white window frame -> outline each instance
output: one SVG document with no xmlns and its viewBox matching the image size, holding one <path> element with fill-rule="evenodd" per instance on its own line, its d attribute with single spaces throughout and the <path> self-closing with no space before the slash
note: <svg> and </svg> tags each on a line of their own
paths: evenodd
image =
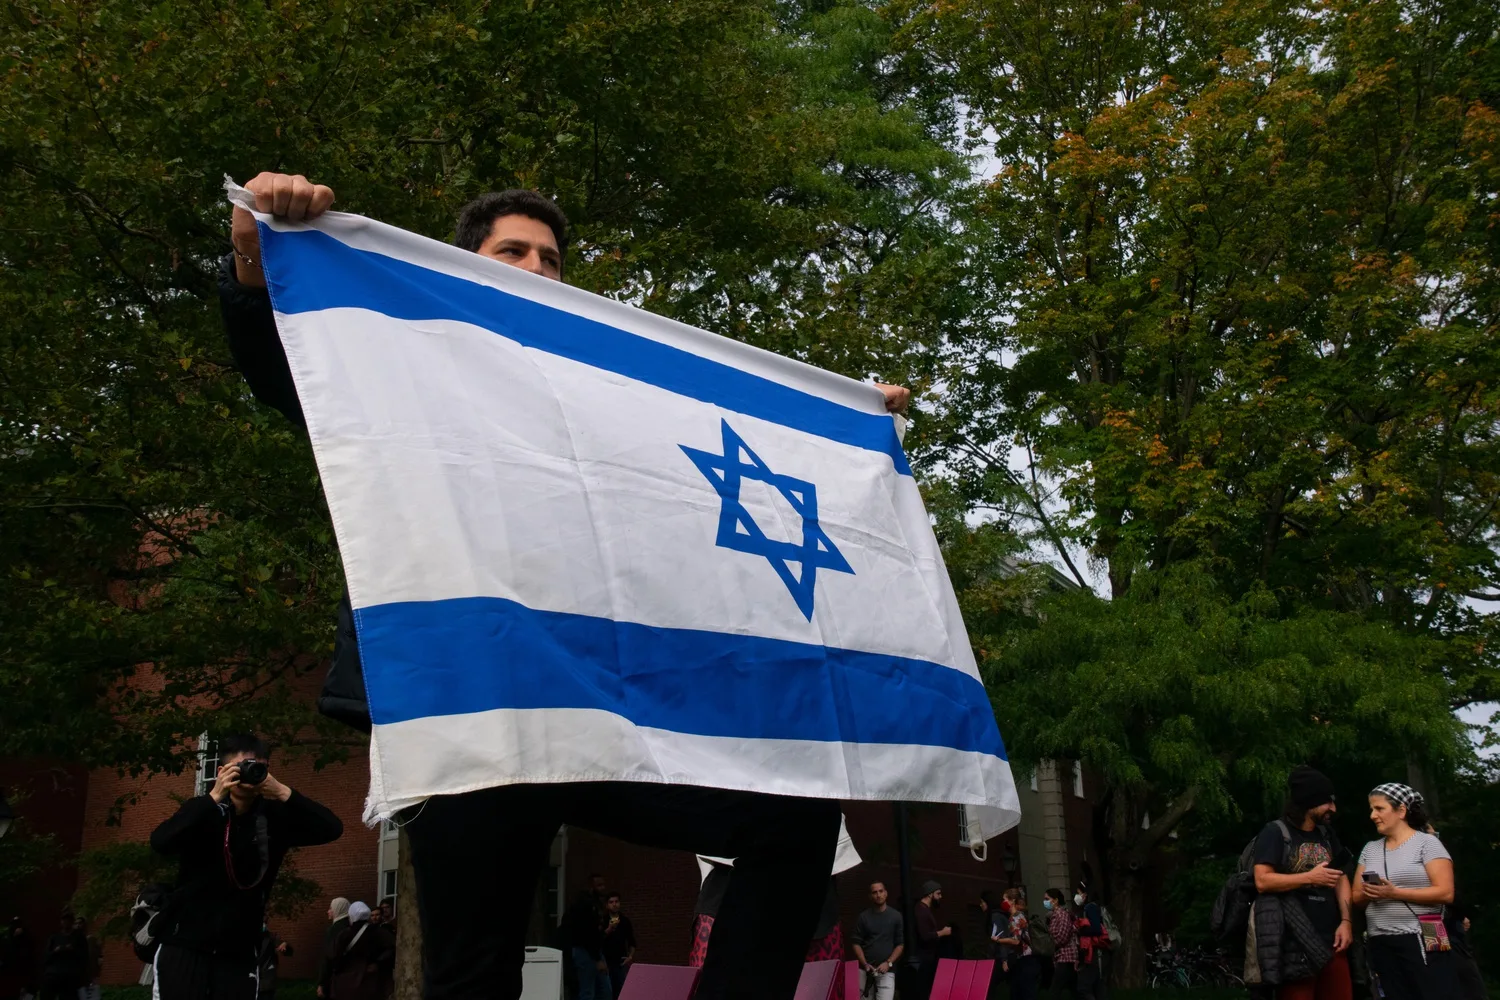
<svg viewBox="0 0 1500 1000">
<path fill-rule="evenodd" d="M 1072 765 L 1073 785 L 1073 793 L 1076 798 L 1086 798 L 1083 766 L 1081 761 L 1075 760 Z"/>
<path fill-rule="evenodd" d="M 218 741 L 209 739 L 208 731 L 203 731 L 198 738 L 199 747 L 197 757 L 198 765 L 195 777 L 194 796 L 201 796 L 208 793 L 216 782 L 219 763 Z"/>
</svg>

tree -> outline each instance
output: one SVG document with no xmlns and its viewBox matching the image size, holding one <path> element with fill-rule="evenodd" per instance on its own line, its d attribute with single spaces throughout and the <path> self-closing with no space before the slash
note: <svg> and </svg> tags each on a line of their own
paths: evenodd
<svg viewBox="0 0 1500 1000">
<path fill-rule="evenodd" d="M 1073 656 L 1038 670 L 1033 638 L 980 637 L 1005 732 L 1019 755 L 1078 756 L 1107 775 L 1111 880 L 1130 897 L 1142 851 L 1191 811 L 1223 812 L 1227 774 L 1275 785 L 1290 758 L 1218 742 L 1220 722 L 1240 712 L 1217 701 L 1202 665 L 1175 667 L 1154 629 L 1219 658 L 1198 622 L 1258 621 L 1323 678 L 1322 702 L 1287 703 L 1288 745 L 1311 751 L 1306 725 L 1380 724 L 1419 768 L 1449 768 L 1463 758 L 1447 719 L 1382 696 L 1388 716 L 1369 716 L 1363 665 L 1381 664 L 1378 691 L 1409 689 L 1423 706 L 1435 688 L 1449 709 L 1496 696 L 1495 615 L 1473 602 L 1494 595 L 1497 572 L 1497 351 L 1496 108 L 1500 102 L 1494 9 L 1472 2 L 1172 3 L 1017 4 L 1005 0 L 962 0 L 938 5 L 892 4 L 909 85 L 929 104 L 952 103 L 961 140 L 992 157 L 998 169 L 964 223 L 976 266 L 986 275 L 989 319 L 953 330 L 922 447 L 945 492 L 1054 558 L 1087 587 L 1090 565 L 1101 573 L 1109 603 L 1085 593 L 1048 607 L 1037 633 Z M 1042 726 L 1007 706 L 1083 707 L 1094 690 L 1105 691 L 1119 724 Z M 1138 936 L 1123 959 L 1126 983 L 1140 982 L 1145 966 Z M 1252 692 L 1261 657 L 1247 652 L 1231 657 Z M 1212 591 L 1184 590 L 1179 575 L 1197 573 Z M 1105 655 L 1111 642 L 1141 661 Z"/>
<path fill-rule="evenodd" d="M 7 9 L 0 81 L 0 153 L 5 173 L 0 234 L 0 502 L 3 506 L 0 651 L 0 753 L 48 753 L 136 772 L 182 768 L 199 731 L 254 727 L 331 760 L 363 741 L 315 719 L 300 688 L 329 651 L 341 570 L 308 447 L 278 416 L 252 403 L 221 342 L 213 286 L 228 227 L 220 180 L 265 168 L 298 170 L 332 184 L 342 206 L 442 238 L 461 203 L 487 188 L 529 184 L 554 194 L 577 224 L 569 281 L 844 371 L 909 381 L 923 362 L 919 346 L 953 296 L 926 278 L 959 261 L 927 207 L 952 187 L 963 166 L 880 86 L 887 25 L 857 4 L 785 5 L 707 0 L 662 5 L 647 2 L 262 4 L 210 10 L 198 5 L 69 4 L 39 0 Z"/>
</svg>

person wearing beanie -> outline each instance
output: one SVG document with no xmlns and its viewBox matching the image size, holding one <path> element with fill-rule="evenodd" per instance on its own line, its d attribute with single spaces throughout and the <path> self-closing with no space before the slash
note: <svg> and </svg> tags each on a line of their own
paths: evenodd
<svg viewBox="0 0 1500 1000">
<path fill-rule="evenodd" d="M 1351 883 L 1343 870 L 1349 856 L 1329 824 L 1336 810 L 1334 783 L 1314 767 L 1299 766 L 1290 773 L 1284 816 L 1264 826 L 1254 846 L 1255 889 L 1268 900 L 1256 904 L 1257 909 L 1283 907 L 1282 934 L 1278 940 L 1257 938 L 1256 949 L 1265 983 L 1276 985 L 1278 1000 L 1351 1000 L 1352 984 L 1346 953 L 1353 939 L 1350 917 Z M 1285 911 L 1300 908 L 1305 920 Z M 1257 933 L 1263 913 L 1256 913 Z M 1299 936 L 1298 926 L 1310 937 Z"/>
<path fill-rule="evenodd" d="M 917 984 L 916 997 L 927 997 L 931 992 L 936 974 L 940 941 L 952 934 L 951 926 L 939 924 L 934 908 L 942 903 L 942 888 L 939 882 L 929 879 L 923 883 L 919 890 L 919 901 L 914 913 L 915 943 L 911 963 L 914 967 Z"/>
</svg>

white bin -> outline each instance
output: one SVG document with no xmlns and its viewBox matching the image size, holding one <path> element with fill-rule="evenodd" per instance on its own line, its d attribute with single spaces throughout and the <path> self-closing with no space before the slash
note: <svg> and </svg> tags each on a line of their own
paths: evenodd
<svg viewBox="0 0 1500 1000">
<path fill-rule="evenodd" d="M 521 1000 L 561 1000 L 563 989 L 562 951 L 552 948 L 527 946 L 523 971 L 523 984 Z"/>
</svg>

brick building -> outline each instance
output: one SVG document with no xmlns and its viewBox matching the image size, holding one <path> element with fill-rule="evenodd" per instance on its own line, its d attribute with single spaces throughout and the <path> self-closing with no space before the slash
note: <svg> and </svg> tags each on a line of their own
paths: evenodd
<svg viewBox="0 0 1500 1000">
<path fill-rule="evenodd" d="M 971 944 L 982 941 L 980 914 L 975 904 L 979 891 L 1024 884 L 1034 900 L 1050 885 L 1066 885 L 1098 867 L 1088 846 L 1092 807 L 1082 772 L 1062 764 L 1017 777 L 1024 817 L 1021 827 L 988 844 L 987 860 L 980 863 L 960 841 L 959 810 L 954 806 L 907 805 L 912 887 L 931 877 L 945 884 L 945 916 Z M 274 756 L 273 770 L 281 781 L 329 806 L 345 821 L 345 835 L 334 844 L 295 851 L 289 858 L 298 875 L 318 883 L 320 895 L 291 919 L 273 918 L 271 926 L 293 946 L 294 954 L 282 963 L 285 978 L 312 978 L 324 929 L 327 899 L 336 896 L 373 903 L 395 892 L 398 842 L 393 829 L 370 830 L 359 821 L 369 773 L 363 757 L 314 771 L 309 760 Z M 551 874 L 538 895 L 534 943 L 546 943 L 562 909 L 598 871 L 621 893 L 638 933 L 641 960 L 679 965 L 686 960 L 698 880 L 696 861 L 688 854 L 635 847 L 579 829 L 563 829 L 554 844 Z M 0 762 L 0 786 L 21 790 L 19 810 L 33 831 L 54 833 L 69 857 L 116 842 L 145 842 L 153 828 L 202 787 L 202 775 L 191 772 L 139 780 L 47 762 Z M 900 883 L 896 804 L 853 802 L 844 804 L 849 831 L 864 861 L 838 881 L 846 929 L 864 906 L 868 881 L 882 878 L 898 896 Z M 77 870 L 65 864 L 32 878 L 0 906 L 23 916 L 34 933 L 44 939 L 77 885 Z M 135 983 L 141 967 L 123 941 L 107 942 L 102 983 Z M 203 774 L 213 773 L 212 745 L 203 753 Z"/>
</svg>

